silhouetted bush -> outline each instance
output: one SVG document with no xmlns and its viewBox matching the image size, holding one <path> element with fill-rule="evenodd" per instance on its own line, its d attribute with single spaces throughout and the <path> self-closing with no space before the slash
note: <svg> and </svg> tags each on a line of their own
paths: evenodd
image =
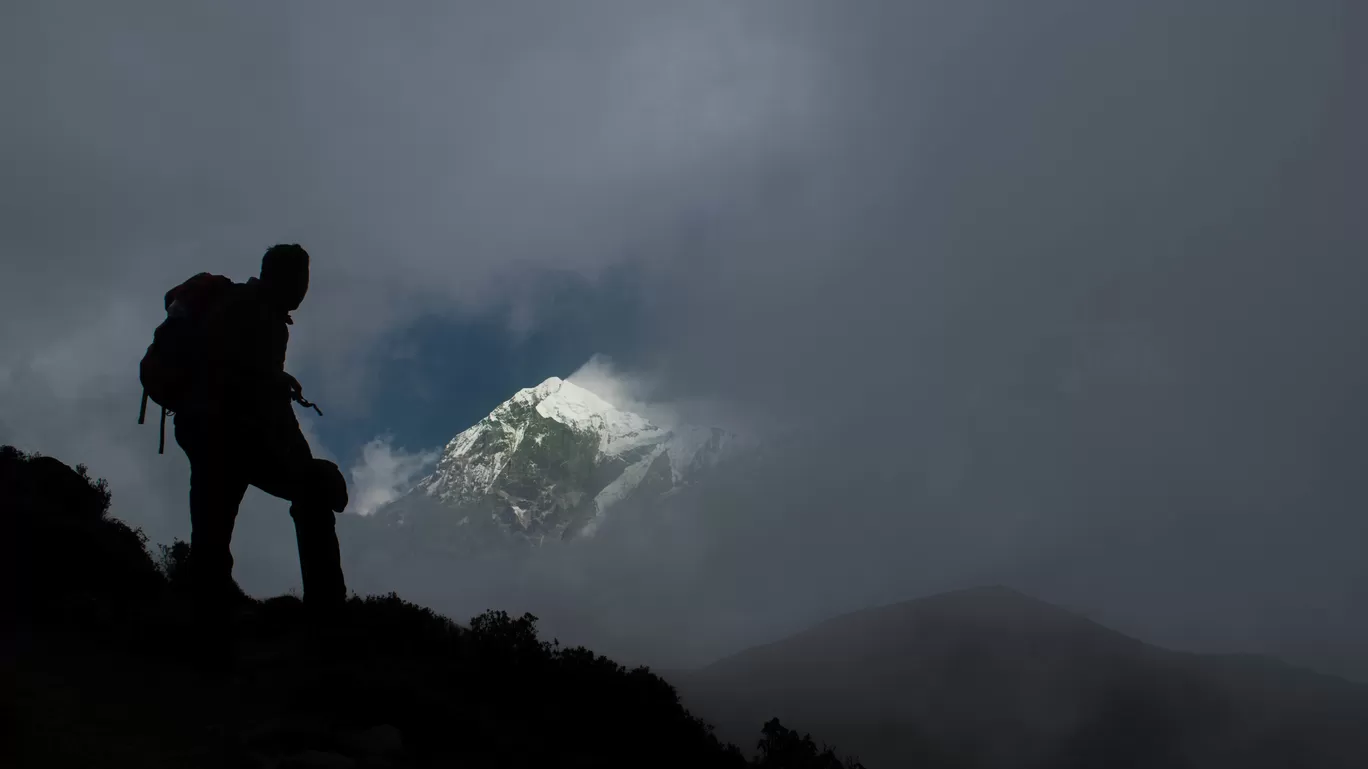
<svg viewBox="0 0 1368 769">
<path fill-rule="evenodd" d="M 190 544 L 176 538 L 171 545 L 158 544 L 160 554 L 157 563 L 159 570 L 167 580 L 173 589 L 183 590 L 188 588 L 189 582 L 189 566 Z"/>
<path fill-rule="evenodd" d="M 147 552 L 144 532 L 107 516 L 111 497 L 106 481 L 91 479 L 83 465 L 74 470 L 54 459 L 4 446 L 0 448 L 0 522 L 7 549 L 8 585 L 21 588 L 7 597 L 11 610 L 24 615 L 41 614 L 87 624 L 122 618 L 130 605 L 149 603 L 164 589 L 165 583 Z"/>
<path fill-rule="evenodd" d="M 819 749 L 809 734 L 800 734 L 784 727 L 778 719 L 772 719 L 762 726 L 762 738 L 757 745 L 759 753 L 752 765 L 766 769 L 864 769 L 854 758 L 843 762 L 829 746 Z"/>
</svg>

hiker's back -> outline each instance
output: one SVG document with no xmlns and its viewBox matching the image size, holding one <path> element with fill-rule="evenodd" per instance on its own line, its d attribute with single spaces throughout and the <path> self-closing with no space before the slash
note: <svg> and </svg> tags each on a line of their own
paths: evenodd
<svg viewBox="0 0 1368 769">
<path fill-rule="evenodd" d="M 215 309 L 226 297 L 234 284 L 227 277 L 201 272 L 167 291 L 164 296 L 165 319 L 154 331 L 153 339 L 140 363 L 140 379 L 144 388 L 144 412 L 148 396 L 166 411 L 179 413 L 198 408 L 209 361 L 209 349 L 206 343 L 209 321 Z"/>
<path fill-rule="evenodd" d="M 285 386 L 283 377 L 288 339 L 289 315 L 272 308 L 256 278 L 242 284 L 233 284 L 208 318 L 206 341 L 209 351 L 206 398 L 231 418 L 243 418 L 254 421 L 287 415 L 293 421 L 289 389 Z"/>
<path fill-rule="evenodd" d="M 146 395 L 180 420 L 248 427 L 266 422 L 293 421 L 289 389 L 283 375 L 290 317 L 270 302 L 257 278 L 238 284 L 223 276 L 200 273 L 166 292 L 164 301 L 167 317 L 155 332 L 153 341 L 141 363 L 140 372 Z"/>
</svg>

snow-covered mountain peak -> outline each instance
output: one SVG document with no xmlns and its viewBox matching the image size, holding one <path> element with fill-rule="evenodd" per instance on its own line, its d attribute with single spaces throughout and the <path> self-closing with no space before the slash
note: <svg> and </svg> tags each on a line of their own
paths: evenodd
<svg viewBox="0 0 1368 769">
<path fill-rule="evenodd" d="M 566 382 L 558 377 L 551 377 L 534 387 L 524 388 L 515 393 L 509 402 L 527 405 L 534 405 L 560 390 Z"/>
<path fill-rule="evenodd" d="M 494 415 L 513 412 L 514 406 L 533 407 L 540 416 L 553 420 L 578 432 L 590 432 L 599 436 L 599 450 L 607 455 L 615 455 L 663 440 L 668 433 L 640 415 L 619 409 L 596 394 L 572 382 L 556 377 L 551 377 L 535 387 L 522 389 L 495 411 Z"/>
<path fill-rule="evenodd" d="M 502 529 L 529 539 L 594 533 L 610 509 L 632 499 L 648 501 L 662 497 L 714 466 L 732 450 L 733 436 L 722 429 L 684 426 L 666 430 L 640 415 L 617 407 L 588 389 L 556 376 L 534 387 L 522 389 L 448 443 L 434 471 L 411 492 L 433 500 L 469 519 L 469 512 L 478 511 Z"/>
</svg>

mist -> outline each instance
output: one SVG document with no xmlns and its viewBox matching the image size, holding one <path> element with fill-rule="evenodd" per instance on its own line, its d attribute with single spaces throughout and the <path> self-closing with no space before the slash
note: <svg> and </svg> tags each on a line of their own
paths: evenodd
<svg viewBox="0 0 1368 769">
<path fill-rule="evenodd" d="M 10 117 L 0 128 L 12 169 L 0 182 L 0 441 L 86 464 L 114 488 L 114 512 L 161 541 L 188 535 L 186 460 L 134 425 L 137 362 L 160 316 L 162 291 L 201 269 L 247 278 L 270 243 L 300 241 L 315 255 L 315 285 L 293 328 L 289 366 L 333 415 L 363 418 L 374 406 L 377 347 L 419 319 L 501 315 L 513 340 L 551 322 L 528 287 L 541 275 L 564 271 L 596 284 L 628 269 L 640 275 L 636 342 L 597 383 L 646 410 L 748 430 L 768 446 L 764 467 L 674 505 L 665 521 L 620 520 L 590 541 L 462 563 L 347 564 L 354 590 L 396 590 L 462 618 L 492 606 L 542 615 L 550 629 L 638 660 L 689 666 L 840 612 L 973 584 L 1006 583 L 1148 640 L 1185 649 L 1263 652 L 1368 680 L 1365 451 L 1366 320 L 1365 60 L 1350 31 L 1367 26 L 1357 5 L 1337 2 L 998 2 L 504 3 L 489 6 L 239 3 L 224 9 L 161 3 L 18 2 L 0 12 L 0 92 Z M 234 542 L 239 582 L 258 595 L 299 582 L 285 503 L 251 492 Z M 391 435 L 388 474 L 353 476 L 353 499 L 392 495 L 432 447 Z M 365 444 L 338 448 L 347 464 Z"/>
</svg>

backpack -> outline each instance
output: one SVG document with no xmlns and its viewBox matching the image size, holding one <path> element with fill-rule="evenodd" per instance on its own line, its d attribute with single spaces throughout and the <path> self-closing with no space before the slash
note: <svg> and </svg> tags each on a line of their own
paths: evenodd
<svg viewBox="0 0 1368 769">
<path fill-rule="evenodd" d="M 140 363 L 140 380 L 144 389 L 138 423 L 144 423 L 149 398 L 161 407 L 161 436 L 159 442 L 159 454 L 164 453 L 166 417 L 187 408 L 194 394 L 195 385 L 206 360 L 207 347 L 205 340 L 208 319 L 212 310 L 234 284 L 229 278 L 205 272 L 198 274 L 166 292 L 163 303 L 168 316 L 154 331 L 153 339 Z"/>
</svg>

